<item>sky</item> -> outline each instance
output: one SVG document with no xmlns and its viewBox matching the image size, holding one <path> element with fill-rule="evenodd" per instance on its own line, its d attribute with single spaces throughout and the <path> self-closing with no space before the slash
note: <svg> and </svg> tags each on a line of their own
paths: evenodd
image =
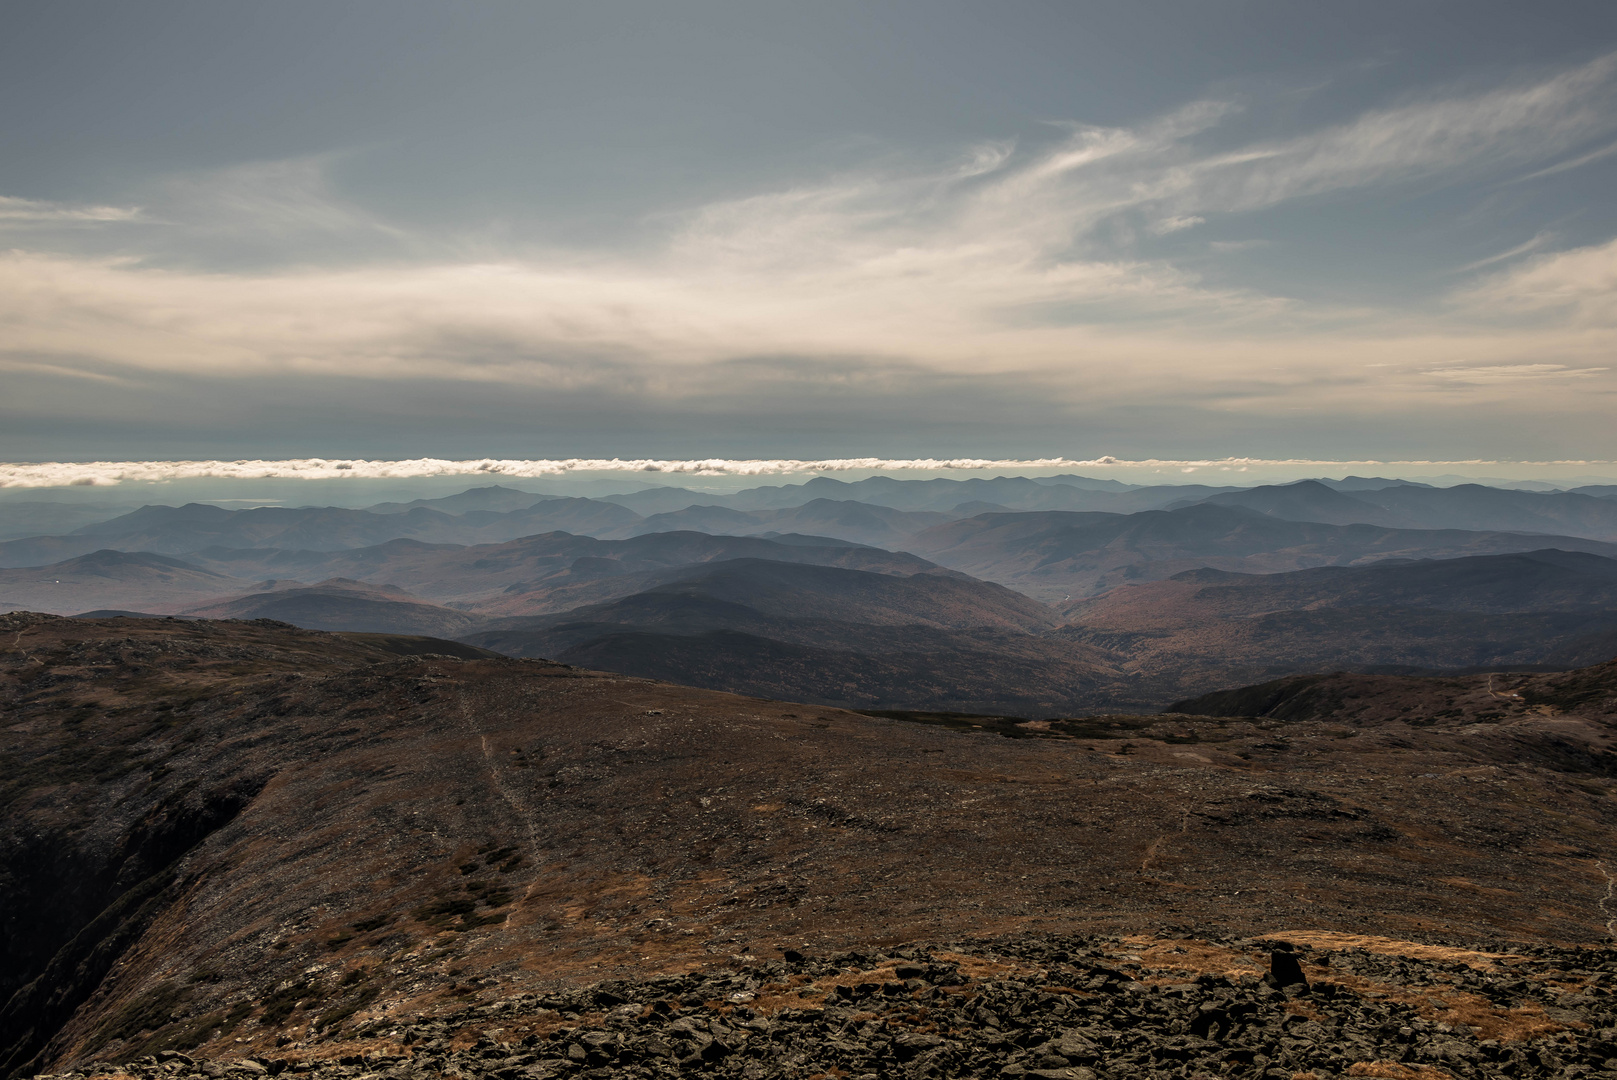
<svg viewBox="0 0 1617 1080">
<path fill-rule="evenodd" d="M 1610 3 L 1378 2 L 742 3 L 102 2 L 11 0 L 0 17 L 0 462 L 351 458 L 1050 458 L 1497 461 L 1617 461 L 1617 6 Z"/>
</svg>

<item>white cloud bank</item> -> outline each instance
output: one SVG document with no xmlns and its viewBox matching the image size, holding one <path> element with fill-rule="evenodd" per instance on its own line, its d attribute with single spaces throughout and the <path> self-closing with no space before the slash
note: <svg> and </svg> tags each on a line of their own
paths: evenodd
<svg viewBox="0 0 1617 1080">
<path fill-rule="evenodd" d="M 1470 469 L 1502 466 L 1613 467 L 1617 461 L 1576 460 L 1521 462 L 1484 460 L 1331 461 L 1302 458 L 1143 459 L 1133 460 L 1108 456 L 1097 458 L 980 459 L 976 458 L 710 459 L 672 460 L 646 459 L 463 460 L 423 459 L 388 461 L 353 459 L 293 459 L 289 460 L 0 463 L 0 488 L 93 487 L 199 479 L 240 480 L 365 480 L 450 477 L 521 479 L 556 478 L 576 474 L 637 474 L 642 476 L 753 477 L 869 472 L 890 473 L 998 472 L 1017 473 L 1086 470 L 1193 473 L 1207 471 L 1242 473 L 1259 469 L 1307 469 L 1318 475 L 1368 469 Z"/>
</svg>

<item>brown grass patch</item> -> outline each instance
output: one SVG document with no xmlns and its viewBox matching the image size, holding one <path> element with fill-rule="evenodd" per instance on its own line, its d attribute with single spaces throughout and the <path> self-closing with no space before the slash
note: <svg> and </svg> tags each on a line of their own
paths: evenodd
<svg viewBox="0 0 1617 1080">
<path fill-rule="evenodd" d="M 932 954 L 937 962 L 955 964 L 961 975 L 974 980 L 1003 978 L 1029 974 L 1037 970 L 1034 966 L 1003 961 L 990 960 L 980 957 L 945 951 Z"/>
<path fill-rule="evenodd" d="M 1193 940 L 1162 940 L 1140 936 L 1130 936 L 1122 939 L 1139 958 L 1141 967 L 1175 972 L 1190 976 L 1210 974 L 1236 979 L 1244 975 L 1261 975 L 1265 969 L 1259 967 L 1246 955 L 1224 947 Z M 1141 979 L 1148 984 L 1163 984 L 1179 980 L 1161 976 Z"/>
<path fill-rule="evenodd" d="M 1324 1014 L 1315 1006 L 1311 1003 L 1296 999 L 1291 999 L 1285 1004 L 1284 1010 L 1287 1014 L 1304 1017 L 1305 1019 L 1318 1021 L 1325 1019 Z"/>
<path fill-rule="evenodd" d="M 1347 1069 L 1347 1075 L 1380 1078 L 1384 1080 L 1453 1080 L 1453 1074 L 1443 1069 L 1431 1066 L 1412 1066 L 1390 1061 L 1355 1062 Z"/>
<path fill-rule="evenodd" d="M 761 986 L 748 1005 L 753 1011 L 766 1015 L 790 1008 L 823 1009 L 837 986 L 853 987 L 863 983 L 884 983 L 897 981 L 896 968 L 911 961 L 895 959 L 870 969 L 842 972 L 816 979 L 801 974 Z M 1037 971 L 1034 967 L 987 960 L 955 953 L 933 953 L 935 962 L 954 963 L 961 975 L 971 981 L 1027 975 Z M 943 987 L 944 993 L 968 993 L 967 986 Z"/>
<path fill-rule="evenodd" d="M 1325 931 L 1291 931 L 1277 930 L 1263 936 L 1330 950 L 1360 949 L 1372 953 L 1441 962 L 1460 962 L 1479 970 L 1495 970 L 1499 961 L 1514 958 L 1513 954 L 1480 952 L 1374 936 Z"/>
<path fill-rule="evenodd" d="M 1554 1034 L 1572 1027 L 1587 1027 L 1580 1023 L 1563 1024 L 1548 1017 L 1537 1004 L 1503 1008 L 1478 995 L 1463 991 L 1426 989 L 1414 990 L 1353 975 L 1334 975 L 1331 981 L 1341 987 L 1360 993 L 1374 991 L 1393 1001 L 1412 1006 L 1423 1020 L 1472 1029 L 1478 1039 L 1506 1042 L 1523 1042 Z"/>
<path fill-rule="evenodd" d="M 1466 1026 L 1475 1030 L 1479 1039 L 1515 1042 L 1528 1041 L 1561 1032 L 1569 1027 L 1586 1028 L 1580 1021 L 1566 1024 L 1550 1019 L 1538 1005 L 1530 1004 L 1503 1010 L 1477 995 L 1457 992 L 1426 995 L 1426 1005 L 1416 1003 L 1422 1017 L 1453 1026 Z"/>
</svg>

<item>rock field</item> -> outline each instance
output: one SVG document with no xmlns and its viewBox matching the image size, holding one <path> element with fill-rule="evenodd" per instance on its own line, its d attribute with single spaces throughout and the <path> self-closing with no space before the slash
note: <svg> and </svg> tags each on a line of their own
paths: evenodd
<svg viewBox="0 0 1617 1080">
<path fill-rule="evenodd" d="M 1419 1078 L 1617 1076 L 1617 950 L 1530 949 L 1510 954 L 1373 941 L 1366 947 L 1313 947 L 1277 940 L 1205 942 L 1163 933 L 1152 939 L 1045 937 L 809 957 L 789 949 L 778 962 L 743 957 L 726 969 L 644 980 L 613 980 L 569 991 L 480 1002 L 402 1024 L 379 1018 L 350 1039 L 311 1039 L 253 1059 L 200 1061 L 166 1050 L 123 1066 L 61 1074 L 58 1080 L 113 1076 L 247 1080 L 263 1075 L 404 1080 L 450 1077 L 531 1080 L 624 1077 L 1002 1077 L 1011 1080 L 1103 1080 L 1108 1077 Z M 1270 958 L 1263 977 L 1245 960 Z"/>
</svg>

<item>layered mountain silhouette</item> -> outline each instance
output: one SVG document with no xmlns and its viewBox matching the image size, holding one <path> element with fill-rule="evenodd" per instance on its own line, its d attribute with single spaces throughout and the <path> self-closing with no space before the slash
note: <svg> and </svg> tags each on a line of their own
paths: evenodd
<svg viewBox="0 0 1617 1080">
<path fill-rule="evenodd" d="M 534 614 L 596 602 L 639 590 L 644 574 L 719 560 L 750 558 L 844 567 L 881 573 L 910 574 L 936 568 L 933 563 L 912 555 L 825 538 L 789 534 L 768 538 L 721 536 L 685 531 L 650 534 L 625 540 L 604 540 L 561 532 L 546 533 L 494 545 L 437 545 L 402 539 L 367 548 L 338 552 L 209 548 L 192 557 L 200 565 L 238 576 L 321 578 L 336 576 L 394 584 L 439 603 L 454 604 L 491 614 Z"/>
<path fill-rule="evenodd" d="M 744 559 L 669 570 L 644 590 L 614 601 L 538 618 L 506 620 L 463 640 L 510 655 L 556 658 L 571 663 L 773 697 L 853 705 L 1032 711 L 1039 714 L 1076 707 L 1120 682 L 1115 667 L 1101 650 L 1049 637 L 1058 620 L 1049 608 L 1002 587 L 938 569 L 904 576 L 832 567 Z"/>
<path fill-rule="evenodd" d="M 539 503 L 561 497 L 548 494 L 527 492 L 499 485 L 469 489 L 450 496 L 417 499 L 406 502 L 383 502 L 364 508 L 367 512 L 379 514 L 403 513 L 416 509 L 429 509 L 452 515 L 457 515 L 477 511 L 504 513 L 528 509 Z"/>
<path fill-rule="evenodd" d="M 1006 585 L 1052 604 L 1081 600 L 1126 583 L 1157 580 L 1200 567 L 1259 573 L 1278 572 L 1323 565 L 1347 565 L 1393 558 L 1446 558 L 1527 550 L 1547 546 L 1617 556 L 1617 545 L 1579 538 L 1455 530 L 1400 529 L 1362 524 L 1342 525 L 1284 519 L 1247 508 L 1204 503 L 1169 511 L 1152 511 L 1129 515 L 1089 513 L 986 514 L 937 526 L 910 539 L 909 550 L 957 570 Z"/>
<path fill-rule="evenodd" d="M 1617 560 L 1581 553 L 1546 550 L 1528 553 L 1325 568 L 1266 575 L 1246 575 L 1204 570 L 1186 572 L 1169 580 L 1118 589 L 1071 609 L 1072 622 L 1059 633 L 1128 656 L 1128 666 L 1145 678 L 1184 688 L 1255 681 L 1286 672 L 1389 669 L 1432 670 L 1544 665 L 1570 667 L 1599 662 L 1617 653 Z"/>
<path fill-rule="evenodd" d="M 1341 524 L 1364 523 L 1399 528 L 1432 529 L 1500 530 L 1577 536 L 1617 541 L 1617 502 L 1588 493 L 1519 491 L 1469 484 L 1440 488 L 1399 484 L 1375 489 L 1335 490 L 1317 481 L 1303 481 L 1292 484 L 1260 487 L 1211 495 L 1199 501 L 1207 504 L 1244 507 L 1287 520 Z"/>
<path fill-rule="evenodd" d="M 310 585 L 294 582 L 269 582 L 250 593 L 186 609 L 183 614 L 213 619 L 271 619 L 315 630 L 376 632 L 453 638 L 476 627 L 483 620 L 423 601 L 400 589 L 337 578 Z"/>
<path fill-rule="evenodd" d="M 94 608 L 134 610 L 170 614 L 197 602 L 250 587 L 250 583 L 173 558 L 151 553 L 101 550 L 45 567 L 0 570 L 0 610 L 24 609 L 66 615 Z"/>
<path fill-rule="evenodd" d="M 783 509 L 742 511 L 720 506 L 692 506 L 679 511 L 650 516 L 633 528 L 639 534 L 681 530 L 737 535 L 767 535 L 783 532 L 829 536 L 882 547 L 902 547 L 912 535 L 961 515 L 922 511 L 903 511 L 859 501 L 816 499 L 802 505 Z"/>
<path fill-rule="evenodd" d="M 1526 531 L 1552 525 L 1601 534 L 1617 503 L 1596 494 L 1428 486 L 1368 476 L 1249 488 L 1133 487 L 1075 477 L 913 481 L 878 478 L 753 488 L 718 500 L 669 487 L 591 500 L 488 486 L 441 498 L 346 508 L 151 506 L 63 534 L 0 543 L 4 561 L 53 553 L 34 566 L 0 571 L 0 603 L 54 612 L 121 611 L 222 619 L 272 619 L 316 629 L 455 637 L 492 649 L 774 697 L 866 707 L 1009 711 L 1029 715 L 1102 707 L 1146 708 L 1213 686 L 1323 667 L 1425 669 L 1594 663 L 1617 649 L 1616 602 L 1602 575 L 1617 546 L 1602 539 Z M 1129 513 L 1013 507 L 1130 499 L 1170 507 Z M 1521 530 L 1411 527 L 1448 520 L 1512 523 Z"/>
<path fill-rule="evenodd" d="M 213 547 L 332 551 L 370 546 L 393 539 L 408 538 L 431 542 L 497 542 L 555 530 L 591 534 L 627 530 L 640 520 L 639 515 L 614 504 L 579 498 L 553 498 L 524 509 L 505 512 L 476 510 L 454 515 L 423 507 L 384 513 L 333 507 L 313 508 L 262 507 L 232 511 L 206 504 L 189 504 L 180 507 L 150 506 L 61 536 L 21 539 L 0 543 L 0 564 L 12 566 L 48 563 L 96 549 L 140 550 L 180 556 Z"/>
<path fill-rule="evenodd" d="M 0 542 L 0 567 L 40 566 L 106 548 L 184 556 L 212 547 L 328 551 L 362 548 L 398 539 L 461 544 L 495 543 L 554 530 L 613 540 L 675 529 L 750 536 L 799 532 L 942 557 L 953 519 L 974 519 L 997 514 L 1103 513 L 1121 516 L 1198 506 L 1238 508 L 1281 520 L 1341 525 L 1366 524 L 1398 529 L 1533 533 L 1560 538 L 1617 540 L 1617 500 L 1584 493 L 1505 490 L 1472 484 L 1443 488 L 1364 478 L 1240 489 L 1189 485 L 1130 488 L 1080 479 L 900 480 L 878 477 L 851 483 L 819 477 L 804 484 L 752 489 L 721 498 L 668 488 L 598 499 L 543 495 L 495 486 L 441 498 L 382 504 L 363 510 L 332 507 L 225 509 L 213 505 L 149 506 L 60 535 L 26 537 Z"/>
</svg>

